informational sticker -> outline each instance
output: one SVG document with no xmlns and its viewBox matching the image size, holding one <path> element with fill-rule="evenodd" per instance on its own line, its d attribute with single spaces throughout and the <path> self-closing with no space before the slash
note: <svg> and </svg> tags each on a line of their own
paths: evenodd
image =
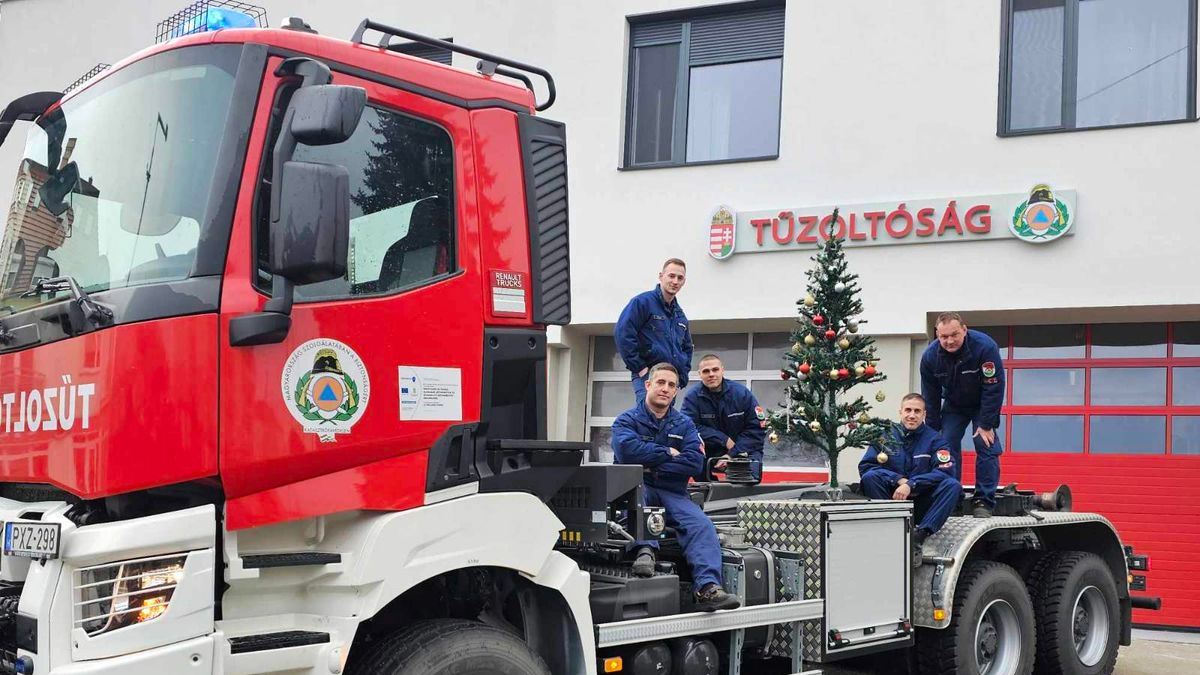
<svg viewBox="0 0 1200 675">
<path fill-rule="evenodd" d="M 458 421 L 462 419 L 462 395 L 461 368 L 422 367 L 416 366 L 399 366 L 400 420 L 405 421 L 427 420 L 432 421 Z"/>
<path fill-rule="evenodd" d="M 317 434 L 322 442 L 334 442 L 338 434 L 350 433 L 353 426 L 364 414 L 370 399 L 370 380 L 366 369 L 358 355 L 348 345 L 333 339 L 320 338 L 305 342 L 296 348 L 287 359 L 281 377 L 281 390 L 286 407 L 305 433 Z"/>
</svg>

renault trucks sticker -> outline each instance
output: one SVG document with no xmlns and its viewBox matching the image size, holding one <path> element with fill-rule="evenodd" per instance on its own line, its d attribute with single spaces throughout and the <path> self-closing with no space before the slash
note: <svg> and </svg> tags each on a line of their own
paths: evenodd
<svg viewBox="0 0 1200 675">
<path fill-rule="evenodd" d="M 455 368 L 421 367 L 400 365 L 398 369 L 399 377 L 400 411 L 400 420 L 405 421 L 428 420 L 433 421 L 460 421 L 462 417 L 462 396 L 461 369 Z"/>
<path fill-rule="evenodd" d="M 347 345 L 337 340 L 322 338 L 308 341 L 297 347 L 286 361 L 281 377 L 282 393 L 286 407 L 305 433 L 317 434 L 321 442 L 334 442 L 337 434 L 350 433 L 353 426 L 364 414 L 370 399 L 370 380 L 366 369 L 358 355 Z"/>
<path fill-rule="evenodd" d="M 70 375 L 62 375 L 61 386 L 14 392 L 0 393 L 0 412 L 4 419 L 4 433 L 14 433 L 44 431 L 71 430 L 78 424 L 81 429 L 90 429 L 91 400 L 95 392 L 95 383 L 74 383 Z"/>
</svg>

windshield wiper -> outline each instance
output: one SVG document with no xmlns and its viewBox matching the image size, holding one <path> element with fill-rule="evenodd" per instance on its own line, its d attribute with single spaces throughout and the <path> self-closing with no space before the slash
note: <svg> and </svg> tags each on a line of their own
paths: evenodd
<svg viewBox="0 0 1200 675">
<path fill-rule="evenodd" d="M 82 289 L 74 278 L 67 276 L 39 279 L 33 287 L 21 295 L 21 297 L 32 297 L 47 293 L 69 291 L 73 299 L 86 319 L 94 325 L 99 326 L 110 324 L 114 318 L 112 310 L 94 301 Z"/>
</svg>

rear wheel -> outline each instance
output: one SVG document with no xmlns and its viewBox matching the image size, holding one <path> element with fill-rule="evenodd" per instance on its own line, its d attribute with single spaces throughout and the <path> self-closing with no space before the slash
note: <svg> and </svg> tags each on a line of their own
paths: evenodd
<svg viewBox="0 0 1200 675">
<path fill-rule="evenodd" d="M 353 669 L 353 675 L 551 675 L 543 660 L 515 635 L 472 621 L 445 619 L 420 622 L 399 631 L 381 641 Z"/>
<path fill-rule="evenodd" d="M 1119 646 L 1120 616 L 1115 581 L 1107 565 L 1095 554 L 1084 552 L 1066 552 L 1050 555 L 1035 568 L 1029 582 L 1040 638 L 1037 652 L 1036 673 L 1050 675 L 1106 675 L 1113 672 Z"/>
<path fill-rule="evenodd" d="M 924 675 L 1025 675 L 1031 671 L 1034 659 L 1035 638 L 1033 609 L 1024 583 L 1015 570 L 1004 564 L 988 561 L 975 561 L 967 564 L 959 578 L 950 625 L 943 630 L 921 629 L 917 653 L 919 670 Z"/>
</svg>

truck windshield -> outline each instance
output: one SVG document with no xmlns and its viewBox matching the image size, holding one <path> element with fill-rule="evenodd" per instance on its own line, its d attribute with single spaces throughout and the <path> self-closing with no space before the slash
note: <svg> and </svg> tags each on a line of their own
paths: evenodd
<svg viewBox="0 0 1200 675">
<path fill-rule="evenodd" d="M 22 298 L 41 278 L 72 276 L 87 293 L 137 285 L 184 279 L 191 275 L 199 242 L 203 239 L 216 159 L 231 100 L 239 55 L 238 47 L 222 45 L 178 49 L 154 56 L 117 71 L 40 119 L 29 134 L 0 245 L 1 303 L 17 310 L 53 300 L 53 294 Z"/>
</svg>

